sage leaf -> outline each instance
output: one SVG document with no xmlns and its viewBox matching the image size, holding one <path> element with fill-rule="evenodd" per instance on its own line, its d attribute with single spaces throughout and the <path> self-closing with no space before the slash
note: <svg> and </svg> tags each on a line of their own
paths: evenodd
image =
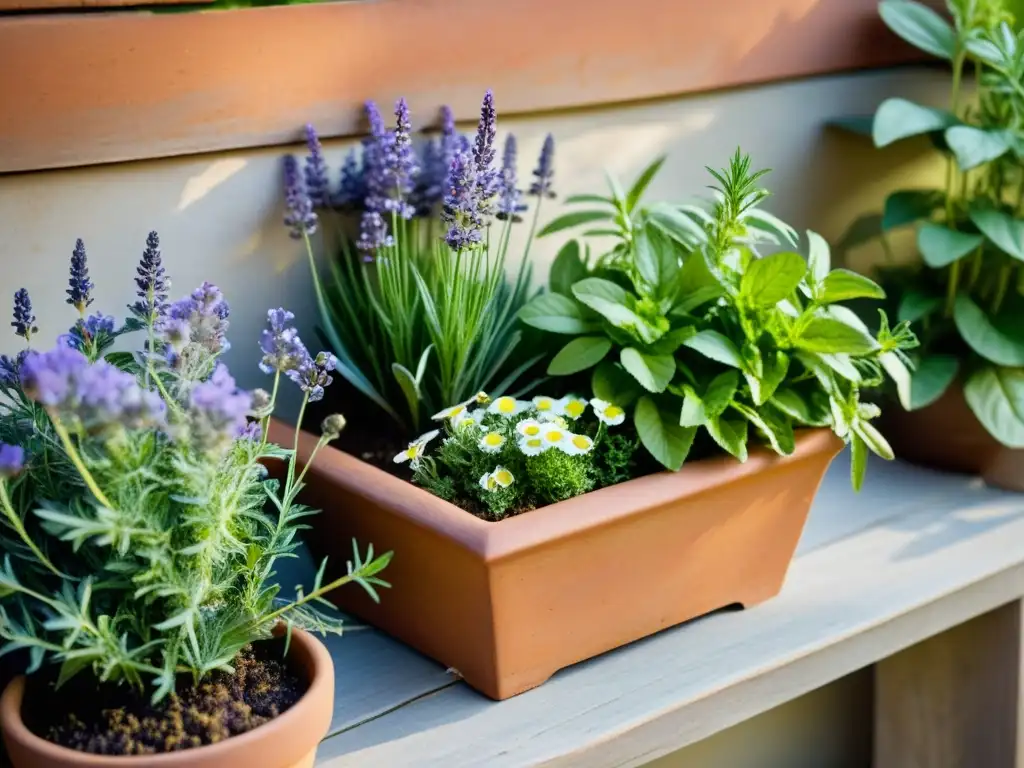
<svg viewBox="0 0 1024 768">
<path fill-rule="evenodd" d="M 649 392 L 658 393 L 662 392 L 666 389 L 676 370 L 675 359 L 670 355 L 650 355 L 629 346 L 620 352 L 620 361 L 623 367 L 627 371 Z"/>
<path fill-rule="evenodd" d="M 854 355 L 863 355 L 872 352 L 877 346 L 877 342 L 862 331 L 832 317 L 814 317 L 807 324 L 793 343 L 799 349 L 826 354 L 831 353 L 844 353 Z"/>
<path fill-rule="evenodd" d="M 700 332 L 683 342 L 684 346 L 691 348 L 708 358 L 738 369 L 742 368 L 742 362 L 739 351 L 731 340 L 718 332 L 710 330 Z"/>
<path fill-rule="evenodd" d="M 567 344 L 553 357 L 548 366 L 547 371 L 548 375 L 568 375 L 591 368 L 599 363 L 612 348 L 612 342 L 604 336 L 585 336 L 574 339 Z"/>
<path fill-rule="evenodd" d="M 581 257 L 580 243 L 574 239 L 567 242 L 559 251 L 551 267 L 549 274 L 549 291 L 572 298 L 571 289 L 572 285 L 588 276 L 588 270 Z"/>
<path fill-rule="evenodd" d="M 634 415 L 634 423 L 641 442 L 654 458 L 669 470 L 678 471 L 682 466 L 688 454 L 697 430 L 697 427 L 683 427 L 677 424 L 675 419 L 662 412 L 652 397 L 645 395 L 638 400 Z"/>
<path fill-rule="evenodd" d="M 1017 449 L 1024 448 L 1024 369 L 988 366 L 970 374 L 964 386 L 964 394 L 970 408 L 990 434 L 1003 445 Z"/>
<path fill-rule="evenodd" d="M 769 307 L 788 297 L 797 287 L 807 271 L 807 264 L 799 254 L 791 252 L 782 252 L 752 261 L 743 275 L 740 287 L 740 295 L 754 307 Z"/>
<path fill-rule="evenodd" d="M 944 204 L 944 198 L 942 193 L 932 190 L 902 190 L 890 194 L 885 201 L 882 222 L 882 230 L 887 231 L 901 227 L 929 217 Z"/>
<path fill-rule="evenodd" d="M 878 284 L 866 277 L 846 269 L 836 269 L 828 273 L 821 284 L 821 290 L 818 299 L 820 303 L 827 304 L 859 298 L 868 298 L 881 299 L 885 298 L 885 292 Z"/>
<path fill-rule="evenodd" d="M 642 394 L 643 390 L 634 378 L 619 365 L 605 358 L 595 369 L 591 379 L 591 387 L 595 397 L 623 408 L 628 407 Z"/>
<path fill-rule="evenodd" d="M 747 444 L 747 421 L 731 420 L 719 417 L 708 419 L 705 426 L 708 432 L 717 444 L 740 461 L 745 462 L 748 457 Z"/>
<path fill-rule="evenodd" d="M 957 36 L 950 24 L 931 8 L 912 0 L 883 0 L 879 5 L 879 13 L 886 25 L 896 34 L 914 46 L 932 55 L 952 61 L 957 45 Z"/>
<path fill-rule="evenodd" d="M 935 402 L 945 393 L 956 377 L 959 367 L 959 361 L 955 356 L 949 355 L 934 354 L 923 357 L 917 364 L 911 375 L 911 385 L 910 406 L 903 406 L 909 410 L 915 410 L 923 408 Z"/>
<path fill-rule="evenodd" d="M 922 106 L 901 98 L 890 98 L 883 102 L 876 112 L 873 127 L 873 136 L 875 145 L 880 148 L 905 138 L 943 130 L 958 123 L 957 118 L 947 111 Z"/>
<path fill-rule="evenodd" d="M 920 227 L 917 234 L 917 245 L 924 261 L 932 268 L 942 268 L 962 258 L 977 248 L 985 240 L 981 235 L 956 231 L 939 224 L 927 222 Z"/>
<path fill-rule="evenodd" d="M 1002 131 L 991 131 L 965 125 L 956 125 L 947 129 L 945 133 L 946 143 L 953 151 L 960 169 L 965 171 L 996 159 L 1008 152 L 1010 148 L 1006 133 Z"/>
<path fill-rule="evenodd" d="M 954 305 L 954 321 L 963 339 L 973 350 L 986 359 L 999 365 L 1013 367 L 1024 366 L 1024 329 L 1017 328 L 1018 335 L 1014 336 L 997 326 L 989 316 L 970 298 L 964 294 L 959 294 Z"/>
<path fill-rule="evenodd" d="M 916 289 L 910 289 L 905 292 L 901 298 L 897 313 L 897 319 L 901 322 L 906 321 L 915 322 L 936 312 L 942 307 L 944 301 L 942 297 L 929 294 Z"/>
<path fill-rule="evenodd" d="M 536 297 L 519 310 L 518 316 L 521 321 L 530 326 L 554 333 L 573 335 L 583 334 L 597 329 L 597 324 L 591 321 L 580 304 L 572 299 L 558 293 L 545 293 Z"/>
<path fill-rule="evenodd" d="M 1024 222 L 1018 220 L 1004 212 L 988 206 L 971 207 L 970 214 L 971 220 L 985 236 L 1003 252 L 1019 260 L 1024 260 Z"/>
</svg>

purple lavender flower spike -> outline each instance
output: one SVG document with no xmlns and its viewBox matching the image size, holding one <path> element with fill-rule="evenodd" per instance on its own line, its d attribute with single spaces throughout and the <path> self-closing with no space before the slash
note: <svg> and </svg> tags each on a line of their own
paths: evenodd
<svg viewBox="0 0 1024 768">
<path fill-rule="evenodd" d="M 73 401 L 64 403 L 62 407 L 72 411 L 88 430 L 119 424 L 128 429 L 146 429 L 165 424 L 166 406 L 158 393 L 143 389 L 132 375 L 102 361 L 85 367 L 76 377 Z"/>
<path fill-rule="evenodd" d="M 297 162 L 294 156 L 288 155 L 285 159 L 284 173 L 286 214 L 284 218 L 284 224 L 290 228 L 290 236 L 296 240 L 312 234 L 316 231 L 317 223 L 317 216 L 314 211 L 312 202 L 300 175 Z"/>
<path fill-rule="evenodd" d="M 19 474 L 24 466 L 25 453 L 22 447 L 15 445 L 0 443 L 0 480 L 11 478 Z"/>
<path fill-rule="evenodd" d="M 196 385 L 190 395 L 189 409 L 193 438 L 201 450 L 213 450 L 222 449 L 234 441 L 240 432 L 246 428 L 252 404 L 251 393 L 239 390 L 234 379 L 224 364 L 218 364 L 211 377 L 206 381 Z"/>
<path fill-rule="evenodd" d="M 378 138 L 386 134 L 386 130 L 383 117 L 376 103 L 372 100 L 367 100 L 364 104 L 364 106 L 368 121 L 370 130 L 370 136 Z"/>
<path fill-rule="evenodd" d="M 168 361 L 172 366 L 186 346 L 192 343 L 199 345 L 211 356 L 219 355 L 231 348 L 226 336 L 228 327 L 229 307 L 219 288 L 209 282 L 205 282 L 189 296 L 172 304 L 157 330 L 168 346 Z"/>
<path fill-rule="evenodd" d="M 334 205 L 343 210 L 354 210 L 362 206 L 366 193 L 366 188 L 363 170 L 360 165 L 357 154 L 355 149 L 351 149 L 346 156 L 341 169 L 340 185 L 337 193 L 334 198 Z"/>
<path fill-rule="evenodd" d="M 498 191 L 499 181 L 499 173 L 493 166 L 495 161 L 496 121 L 493 92 L 489 89 L 485 94 L 481 109 L 481 114 L 473 147 L 473 158 L 477 175 L 476 185 L 480 211 L 484 217 L 493 215 L 493 200 Z"/>
<path fill-rule="evenodd" d="M 458 251 L 478 247 L 482 240 L 482 230 L 484 223 L 480 205 L 477 170 L 472 156 L 468 153 L 456 154 L 448 179 L 448 190 L 443 203 L 442 219 L 449 227 L 445 238 L 447 243 L 453 250 Z"/>
<path fill-rule="evenodd" d="M 325 388 L 331 384 L 333 380 L 329 373 L 335 371 L 337 364 L 337 358 L 332 354 L 325 352 L 320 352 L 315 359 L 309 357 L 297 368 L 286 373 L 292 381 L 298 385 L 303 392 L 307 393 L 309 403 L 323 399 Z"/>
<path fill-rule="evenodd" d="M 259 421 L 250 421 L 236 433 L 236 438 L 240 440 L 248 440 L 254 442 L 259 442 L 262 438 L 262 427 Z"/>
<path fill-rule="evenodd" d="M 360 228 L 360 236 L 356 244 L 359 250 L 366 252 L 366 260 L 372 260 L 371 254 L 381 248 L 394 246 L 394 239 L 389 233 L 383 218 L 379 212 L 367 210 L 362 216 Z"/>
<path fill-rule="evenodd" d="M 147 237 L 145 249 L 136 270 L 137 274 L 135 281 L 139 300 L 129 306 L 130 312 L 141 321 L 148 324 L 154 322 L 166 313 L 168 306 L 168 293 L 171 284 L 163 266 L 158 233 L 152 230 Z"/>
<path fill-rule="evenodd" d="M 87 318 L 78 321 L 72 331 L 78 330 L 84 337 L 94 338 L 102 334 L 114 334 L 116 322 L 112 316 L 107 315 L 97 312 Z"/>
<path fill-rule="evenodd" d="M 502 220 L 521 221 L 519 214 L 528 207 L 520 201 L 522 193 L 518 188 L 517 169 L 517 146 L 515 136 L 510 133 L 506 138 L 504 148 L 502 169 L 500 178 L 499 199 L 497 207 L 497 218 Z"/>
<path fill-rule="evenodd" d="M 548 134 L 545 139 L 539 158 L 537 166 L 533 173 L 534 179 L 528 193 L 533 196 L 554 198 L 555 194 L 552 188 L 554 171 L 553 167 L 554 139 L 552 135 Z"/>
<path fill-rule="evenodd" d="M 72 254 L 70 268 L 69 287 L 66 292 L 68 296 L 67 303 L 73 306 L 83 315 L 87 307 L 92 304 L 91 292 L 94 287 L 94 283 L 89 278 L 87 262 L 87 256 L 83 240 L 78 238 Z"/>
<path fill-rule="evenodd" d="M 26 342 L 30 340 L 32 335 L 39 331 L 35 324 L 37 318 L 33 315 L 31 300 L 26 289 L 22 288 L 16 291 L 14 295 L 13 318 L 12 326 L 18 336 L 25 338 Z"/>
<path fill-rule="evenodd" d="M 309 153 L 306 159 L 304 170 L 305 182 L 309 197 L 314 207 L 325 208 L 331 204 L 331 195 L 328 165 L 324 157 L 321 143 L 313 125 L 307 124 L 305 128 Z"/>
<path fill-rule="evenodd" d="M 294 318 L 294 314 L 282 308 L 267 310 L 267 328 L 261 332 L 260 347 L 263 353 L 263 357 L 259 365 L 261 371 L 267 374 L 286 372 L 296 369 L 309 357 L 309 353 L 299 338 L 296 329 L 290 325 Z"/>
<path fill-rule="evenodd" d="M 414 187 L 414 180 L 419 171 L 411 140 L 411 123 L 407 101 L 401 97 L 395 106 L 396 127 L 386 155 L 386 163 L 391 187 L 395 195 L 388 207 L 406 220 L 411 219 L 415 213 L 415 208 L 407 202 Z"/>
<path fill-rule="evenodd" d="M 57 407 L 71 401 L 75 392 L 75 383 L 83 370 L 88 367 L 88 359 L 79 351 L 67 346 L 60 345 L 43 353 L 34 352 L 27 355 L 20 367 L 20 379 L 23 390 L 28 397 L 46 406 Z"/>
<path fill-rule="evenodd" d="M 20 369 L 22 364 L 29 353 L 29 350 L 23 350 L 13 358 L 6 355 L 0 355 L 0 387 L 13 388 L 20 387 Z"/>
</svg>

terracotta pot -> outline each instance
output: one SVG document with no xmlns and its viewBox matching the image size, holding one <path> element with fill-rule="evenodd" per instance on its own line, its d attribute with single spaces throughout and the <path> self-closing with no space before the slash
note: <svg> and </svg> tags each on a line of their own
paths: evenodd
<svg viewBox="0 0 1024 768">
<path fill-rule="evenodd" d="M 959 384 L 954 384 L 934 403 L 922 409 L 907 412 L 897 407 L 886 409 L 882 425 L 883 433 L 892 446 L 897 457 L 918 464 L 947 471 L 980 475 L 987 484 L 1008 490 L 1024 491 L 1024 450 L 1008 448 L 997 441 L 981 424 L 970 409 Z"/>
<path fill-rule="evenodd" d="M 304 501 L 324 511 L 309 519 L 315 530 L 306 540 L 317 555 L 329 555 L 337 565 L 351 557 L 351 539 L 396 553 L 384 577 L 393 585 L 377 605 L 358 589 L 333 595 L 338 605 L 458 672 L 468 684 L 494 699 L 504 699 L 540 685 L 557 670 L 731 604 L 753 605 L 778 594 L 822 476 L 842 444 L 830 432 L 814 430 L 800 434 L 794 455 L 783 459 L 764 449 L 753 450 L 744 465 L 728 457 L 688 464 L 679 472 L 643 477 L 498 522 L 486 522 L 418 488 L 333 448 L 323 449 L 308 475 Z M 299 456 L 308 456 L 316 438 L 304 434 Z M 291 433 L 291 427 L 273 425 L 271 439 Z"/>
<path fill-rule="evenodd" d="M 21 707 L 26 679 L 20 676 L 10 683 L 0 697 L 0 728 L 14 768 L 108 768 L 115 765 L 130 768 L 175 768 L 179 766 L 191 768 L 312 768 L 317 746 L 327 733 L 333 714 L 334 682 L 333 662 L 325 646 L 308 633 L 294 629 L 288 659 L 298 673 L 310 682 L 308 690 L 296 704 L 277 718 L 251 731 L 212 745 L 153 756 L 115 757 L 87 754 L 56 745 L 32 733 L 21 719 Z"/>
</svg>

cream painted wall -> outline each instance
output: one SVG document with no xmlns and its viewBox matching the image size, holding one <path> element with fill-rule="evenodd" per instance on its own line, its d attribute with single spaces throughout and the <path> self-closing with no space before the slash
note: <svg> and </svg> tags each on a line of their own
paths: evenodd
<svg viewBox="0 0 1024 768">
<path fill-rule="evenodd" d="M 120 313 L 133 296 L 132 272 L 150 228 L 160 231 L 167 266 L 178 296 L 207 279 L 223 287 L 232 306 L 232 349 L 227 359 L 243 386 L 256 386 L 260 380 L 252 355 L 266 307 L 283 305 L 297 312 L 308 340 L 315 319 L 310 284 L 301 247 L 288 239 L 281 224 L 281 148 L 272 148 L 71 170 L 0 176 L 0 292 L 6 317 L 8 297 L 21 285 L 30 289 L 44 339 L 53 338 L 75 318 L 63 302 L 68 259 L 76 237 L 86 240 L 99 308 Z M 521 174 L 527 177 L 545 133 L 551 130 L 558 141 L 556 183 L 560 194 L 595 190 L 603 184 L 603 165 L 628 181 L 657 153 L 669 152 L 669 159 L 649 194 L 675 200 L 703 193 L 706 165 L 723 165 L 738 144 L 752 154 L 757 165 L 775 168 L 768 181 L 775 195 L 768 208 L 800 228 L 813 227 L 834 238 L 857 213 L 880 204 L 886 190 L 933 169 L 933 158 L 906 147 L 876 153 L 866 140 L 823 130 L 823 121 L 835 115 L 870 112 L 884 97 L 899 94 L 938 104 L 944 99 L 944 76 L 930 71 L 900 70 L 829 77 L 756 88 L 600 109 L 500 120 L 500 129 L 516 131 L 522 155 Z M 558 246 L 557 238 L 543 242 L 533 251 L 539 263 L 549 260 Z M 15 336 L 0 332 L 0 353 L 19 349 Z M 348 143 L 330 141 L 327 156 L 337 163 Z M 298 128 L 305 117 L 294 116 Z"/>
</svg>

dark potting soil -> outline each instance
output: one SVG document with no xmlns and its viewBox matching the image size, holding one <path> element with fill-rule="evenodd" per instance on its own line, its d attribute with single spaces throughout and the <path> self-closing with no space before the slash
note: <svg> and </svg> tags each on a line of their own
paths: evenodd
<svg viewBox="0 0 1024 768">
<path fill-rule="evenodd" d="M 141 692 L 123 685 L 96 686 L 95 680 L 83 672 L 55 691 L 55 674 L 30 675 L 23 710 L 26 724 L 33 732 L 54 743 L 80 751 L 108 755 L 139 755 L 178 751 L 210 744 L 250 731 L 282 714 L 301 698 L 308 686 L 282 662 L 284 645 L 282 640 L 269 640 L 243 650 L 236 659 L 234 673 L 214 672 L 196 686 L 189 678 L 183 678 L 178 690 L 154 705 L 149 702 L 150 691 Z"/>
</svg>

